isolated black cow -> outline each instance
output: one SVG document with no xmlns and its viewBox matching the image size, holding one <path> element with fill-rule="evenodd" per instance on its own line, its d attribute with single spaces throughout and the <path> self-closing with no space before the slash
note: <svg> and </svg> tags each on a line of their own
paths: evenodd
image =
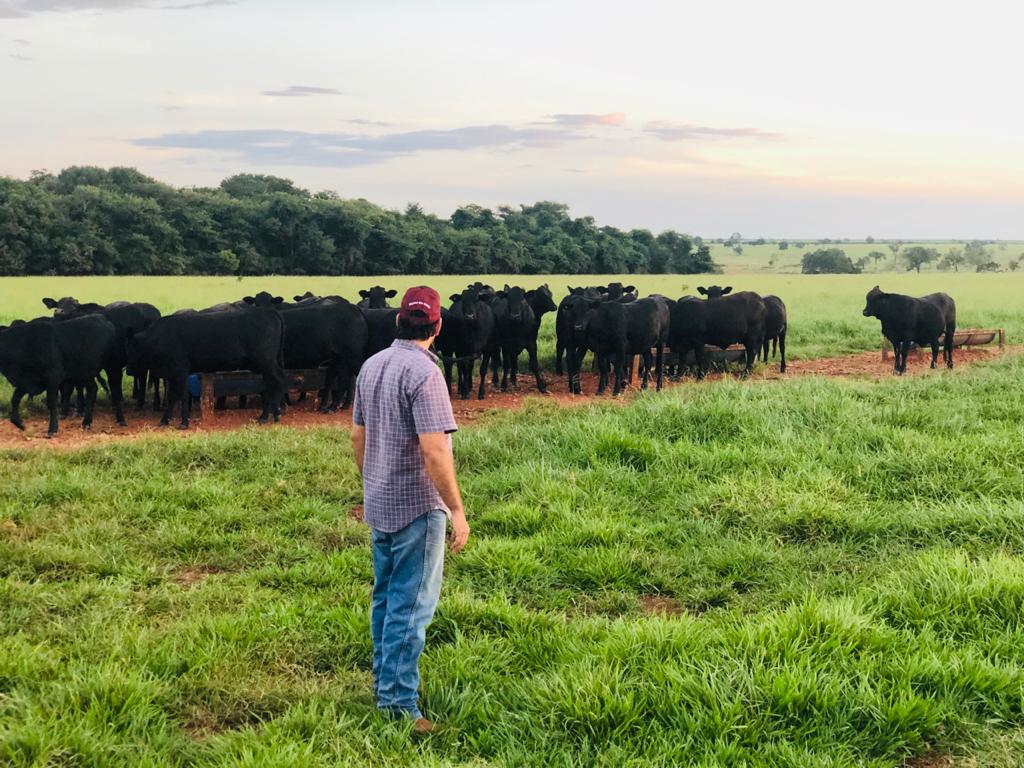
<svg viewBox="0 0 1024 768">
<path fill-rule="evenodd" d="M 352 383 L 363 362 L 368 338 L 367 324 L 360 309 L 346 300 L 307 300 L 280 310 L 285 325 L 284 354 L 284 368 L 289 369 L 325 368 L 324 388 L 321 392 L 319 407 L 320 412 L 332 412 L 349 407 L 353 391 Z"/>
<path fill-rule="evenodd" d="M 763 362 L 767 363 L 769 356 L 769 347 L 772 347 L 771 352 L 773 358 L 777 350 L 780 355 L 780 372 L 785 374 L 787 366 L 786 362 L 785 343 L 788 326 L 787 310 L 785 304 L 778 296 L 769 295 L 763 297 L 766 310 L 765 321 L 765 334 L 762 351 Z"/>
<path fill-rule="evenodd" d="M 940 339 L 944 345 L 943 359 L 948 368 L 953 368 L 953 342 L 956 325 L 956 311 L 954 299 L 944 293 L 936 293 L 917 298 L 899 294 L 883 293 L 877 285 L 866 295 L 866 305 L 862 315 L 877 317 L 881 322 L 883 333 L 893 346 L 895 355 L 894 372 L 901 375 L 905 372 L 908 353 L 913 342 L 921 346 L 930 346 L 932 350 L 931 368 L 936 369 Z"/>
<path fill-rule="evenodd" d="M 62 321 L 91 314 L 99 314 L 112 323 L 116 332 L 115 344 L 109 363 L 111 367 L 108 375 L 111 397 L 118 424 L 125 425 L 123 410 L 122 373 L 127 361 L 127 342 L 133 336 L 149 327 L 162 313 L 152 304 L 120 301 L 105 305 L 93 303 L 82 303 L 73 297 L 65 297 L 59 300 L 48 298 L 42 299 L 43 304 L 53 311 L 55 319 Z M 133 382 L 133 395 L 138 407 L 143 406 L 147 389 L 147 371 L 138 371 Z"/>
<path fill-rule="evenodd" d="M 248 309 L 177 314 L 163 317 L 129 342 L 129 366 L 133 368 L 146 367 L 169 382 L 164 411 L 160 424 L 168 425 L 174 403 L 181 405 L 181 430 L 189 426 L 189 403 L 187 380 L 190 373 L 210 373 L 248 369 L 260 374 L 264 380 L 263 411 L 258 420 L 265 424 L 269 417 L 279 418 L 285 387 L 283 367 L 284 321 L 277 308 L 283 300 L 261 291 L 254 297 L 245 297 Z"/>
<path fill-rule="evenodd" d="M 528 354 L 530 371 L 534 374 L 538 390 L 543 393 L 547 391 L 547 387 L 541 375 L 537 358 L 537 325 L 533 309 L 524 290 L 520 287 L 506 286 L 497 293 L 491 304 L 494 315 L 494 328 L 491 347 L 493 366 L 493 385 L 497 386 L 497 363 L 500 358 L 503 371 L 500 387 L 502 391 L 507 391 L 510 375 L 513 387 L 517 385 L 517 363 L 519 355 L 525 350 Z"/>
<path fill-rule="evenodd" d="M 91 427 L 97 390 L 96 380 L 102 370 L 111 371 L 116 342 L 116 329 L 110 321 L 97 313 L 60 321 L 43 317 L 29 322 L 19 322 L 0 331 L 0 372 L 13 384 L 10 421 L 21 430 L 25 427 L 19 412 L 20 401 L 27 395 L 32 396 L 45 392 L 49 415 L 48 438 L 58 432 L 58 409 L 61 387 L 65 384 L 84 388 L 86 395 L 82 428 Z"/>
<path fill-rule="evenodd" d="M 625 386 L 627 356 L 640 355 L 643 361 L 641 389 L 647 389 L 650 371 L 654 370 L 656 377 L 656 387 L 660 392 L 663 382 L 663 354 L 670 326 L 670 311 L 667 303 L 658 298 L 647 298 L 627 303 L 616 301 L 587 300 L 583 298 L 587 306 L 578 301 L 573 303 L 574 330 L 585 325 L 586 343 L 596 356 L 600 373 L 597 395 L 603 394 L 607 386 L 609 369 L 614 369 L 615 381 L 613 393 L 617 397 Z M 657 351 L 652 357 L 652 348 Z"/>
<path fill-rule="evenodd" d="M 691 296 L 681 297 L 671 308 L 670 346 L 682 362 L 691 350 L 695 355 L 697 379 L 703 378 L 707 369 L 706 345 L 717 346 L 724 350 L 734 343 L 742 344 L 745 349 L 745 361 L 744 376 L 749 375 L 762 348 L 765 332 L 766 307 L 760 296 L 752 291 L 729 295 L 731 288 L 722 289 L 698 287 L 699 292 L 709 297 L 706 302 Z M 714 292 L 716 298 L 709 298 Z"/>
<path fill-rule="evenodd" d="M 358 303 L 359 308 L 372 309 L 385 309 L 389 307 L 388 298 L 394 298 L 398 292 L 394 289 L 387 290 L 383 286 L 374 286 L 367 290 L 360 290 L 359 293 L 361 299 Z"/>
<path fill-rule="evenodd" d="M 450 309 L 442 312 L 442 326 L 435 345 L 442 358 L 446 381 L 450 393 L 452 367 L 456 365 L 458 372 L 458 388 L 460 398 L 467 399 L 472 388 L 473 373 L 476 361 L 480 358 L 480 379 L 478 398 L 483 400 L 486 395 L 486 377 L 491 354 L 492 337 L 494 329 L 494 316 L 490 305 L 481 299 L 478 287 L 472 286 L 462 292 L 451 296 L 452 305 Z"/>
</svg>

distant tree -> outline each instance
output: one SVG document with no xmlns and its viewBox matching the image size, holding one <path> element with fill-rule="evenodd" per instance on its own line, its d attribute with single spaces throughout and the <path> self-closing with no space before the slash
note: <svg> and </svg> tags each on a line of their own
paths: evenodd
<svg viewBox="0 0 1024 768">
<path fill-rule="evenodd" d="M 935 261 L 938 257 L 938 253 L 936 249 L 922 246 L 913 246 L 903 249 L 902 258 L 907 266 L 907 271 L 916 270 L 919 274 L 922 265 Z"/>
<path fill-rule="evenodd" d="M 798 241 L 794 243 L 793 242 L 794 247 L 798 249 L 802 249 L 806 247 L 806 242 L 802 241 Z"/>
<path fill-rule="evenodd" d="M 777 246 L 780 251 L 788 250 L 790 243 L 786 240 L 782 240 L 778 242 Z"/>
<path fill-rule="evenodd" d="M 872 250 L 868 255 L 875 263 L 877 267 L 877 264 L 886 256 L 883 252 L 876 250 Z"/>
<path fill-rule="evenodd" d="M 741 244 L 735 244 L 732 248 L 733 252 L 737 255 L 742 255 L 743 252 L 743 248 Z"/>
<path fill-rule="evenodd" d="M 898 241 L 894 241 L 889 243 L 888 242 L 888 247 L 892 253 L 894 261 L 895 261 L 903 244 L 902 242 Z"/>
<path fill-rule="evenodd" d="M 958 272 L 959 266 L 965 262 L 964 249 L 959 247 L 951 247 L 946 252 L 937 265 L 940 270 L 947 271 L 952 268 L 954 272 Z"/>
<path fill-rule="evenodd" d="M 859 271 L 863 271 L 867 267 L 870 260 L 870 256 L 864 255 L 866 256 L 862 256 L 856 260 L 855 265 Z"/>
<path fill-rule="evenodd" d="M 731 246 L 734 246 L 742 243 L 742 235 L 738 232 L 733 232 L 725 243 Z"/>
<path fill-rule="evenodd" d="M 761 246 L 766 244 L 766 241 L 764 237 L 760 237 L 749 243 L 756 246 Z"/>
<path fill-rule="evenodd" d="M 994 261 L 984 263 L 976 265 L 976 272 L 1000 272 L 1000 265 Z"/>
<path fill-rule="evenodd" d="M 874 244 L 875 240 L 872 236 L 868 235 L 866 239 L 866 243 L 870 244 Z"/>
<path fill-rule="evenodd" d="M 1021 256 L 1015 259 L 1011 259 L 1008 263 L 1008 267 L 1011 272 L 1015 272 L 1019 269 L 1021 261 Z"/>
<path fill-rule="evenodd" d="M 977 268 L 982 265 L 986 265 L 994 261 L 993 256 L 991 251 L 983 241 L 976 240 L 968 243 L 964 246 L 964 259 L 966 263 Z"/>
<path fill-rule="evenodd" d="M 860 268 L 854 264 L 842 249 L 836 248 L 823 248 L 805 254 L 802 258 L 802 273 L 807 274 L 855 274 L 860 272 Z"/>
</svg>

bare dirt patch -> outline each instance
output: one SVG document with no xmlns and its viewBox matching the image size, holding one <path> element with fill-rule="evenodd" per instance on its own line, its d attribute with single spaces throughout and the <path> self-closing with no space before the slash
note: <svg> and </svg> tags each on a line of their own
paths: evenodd
<svg viewBox="0 0 1024 768">
<path fill-rule="evenodd" d="M 659 615 L 668 617 L 682 615 L 684 611 L 681 605 L 675 598 L 665 595 L 641 595 L 638 597 L 643 612 L 650 615 Z"/>
<path fill-rule="evenodd" d="M 157 426 L 159 416 L 148 409 L 136 410 L 130 406 L 126 414 L 129 426 L 117 427 L 106 401 L 98 403 L 93 428 L 87 431 L 81 429 L 79 420 L 70 418 L 62 422 L 60 432 L 52 439 L 46 439 L 46 418 L 36 410 L 26 420 L 27 428 L 23 433 L 5 420 L 0 423 L 0 448 L 41 447 L 58 450 L 157 436 L 169 439 L 185 439 L 191 435 L 232 431 L 248 427 L 256 429 L 333 427 L 347 429 L 351 424 L 351 410 L 326 415 L 317 411 L 314 397 L 288 407 L 278 425 L 256 426 L 258 410 L 230 408 L 193 421 L 189 431 Z M 486 399 L 453 399 L 453 410 L 459 424 L 471 424 L 495 412 L 519 409 L 533 399 L 569 407 L 612 401 L 610 390 L 602 397 L 595 397 L 598 375 L 588 370 L 581 375 L 582 396 L 569 394 L 567 377 L 545 372 L 549 393 L 541 395 L 531 380 L 523 376 L 518 389 L 503 392 L 488 386 Z M 783 380 L 803 376 L 848 377 L 883 379 L 892 376 L 892 359 L 883 361 L 879 350 L 846 356 L 789 362 L 787 374 L 780 374 L 776 360 L 757 370 L 750 378 L 751 382 Z M 997 347 L 956 350 L 957 368 L 999 358 Z M 930 355 L 910 356 L 906 375 L 943 375 L 946 370 L 930 371 Z M 702 385 L 689 376 L 675 382 L 665 381 L 668 388 Z M 706 382 L 736 376 L 735 371 L 710 373 Z M 627 402 L 637 390 L 635 382 L 617 402 Z M 1024 347 L 1006 347 L 1007 354 L 1024 354 Z"/>
<path fill-rule="evenodd" d="M 363 522 L 364 509 L 363 505 L 355 505 L 349 510 L 348 514 L 349 518 L 355 521 L 359 522 Z"/>
<path fill-rule="evenodd" d="M 206 580 L 209 576 L 223 572 L 222 569 L 211 566 L 187 566 L 177 570 L 172 574 L 171 578 L 175 583 L 184 588 L 190 588 L 199 584 Z"/>
<path fill-rule="evenodd" d="M 910 758 L 903 763 L 904 768 L 951 768 L 954 764 L 954 759 L 947 755 L 929 754 Z"/>
</svg>

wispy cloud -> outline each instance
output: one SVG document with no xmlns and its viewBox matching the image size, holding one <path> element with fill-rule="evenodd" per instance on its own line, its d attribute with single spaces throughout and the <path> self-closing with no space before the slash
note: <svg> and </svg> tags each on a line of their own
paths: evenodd
<svg viewBox="0 0 1024 768">
<path fill-rule="evenodd" d="M 703 138 L 744 138 L 760 140 L 779 140 L 785 138 L 783 134 L 764 131 L 754 128 L 743 127 L 735 128 L 722 128 L 692 124 L 677 123 L 665 121 L 648 122 L 643 131 L 666 141 L 682 141 Z"/>
<path fill-rule="evenodd" d="M 267 90 L 262 92 L 263 95 L 274 97 L 305 97 L 323 95 L 342 95 L 342 91 L 332 88 L 319 87 L 311 86 L 293 85 L 281 90 Z"/>
<path fill-rule="evenodd" d="M 550 123 L 560 125 L 580 127 L 593 125 L 610 126 L 620 126 L 625 123 L 626 117 L 625 113 L 618 112 L 603 114 L 573 113 L 561 113 L 550 115 Z"/>
<path fill-rule="evenodd" d="M 389 122 L 372 120 L 360 118 L 353 118 L 345 121 L 350 124 L 365 126 L 380 127 L 391 127 L 395 124 Z"/>
<path fill-rule="evenodd" d="M 11 41 L 17 45 L 25 47 L 31 45 L 31 43 L 28 39 L 16 38 Z"/>
<path fill-rule="evenodd" d="M 133 10 L 186 10 L 235 4 L 236 0 L 196 0 L 192 2 L 185 0 L 0 0 L 0 18 L 21 18 L 44 12 L 61 13 L 69 13 L 83 11 L 97 12 Z"/>
<path fill-rule="evenodd" d="M 279 130 L 208 130 L 185 133 L 167 133 L 159 136 L 140 138 L 133 141 L 136 146 L 227 152 L 253 164 L 337 167 L 355 167 L 383 163 L 393 158 L 426 152 L 449 151 L 458 152 L 483 149 L 549 148 L 587 137 L 569 128 L 519 128 L 501 125 L 488 125 L 439 130 L 426 130 L 390 133 L 377 136 L 340 133 L 320 133 Z"/>
<path fill-rule="evenodd" d="M 25 62 L 34 60 L 32 57 L 20 54 L 9 54 L 9 58 L 16 60 Z"/>
</svg>

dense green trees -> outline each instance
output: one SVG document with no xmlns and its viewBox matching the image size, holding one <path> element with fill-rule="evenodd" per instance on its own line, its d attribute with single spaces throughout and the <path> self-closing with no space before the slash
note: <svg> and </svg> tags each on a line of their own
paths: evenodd
<svg viewBox="0 0 1024 768">
<path fill-rule="evenodd" d="M 596 224 L 591 217 L 572 218 L 564 204 L 547 202 L 495 210 L 466 204 L 444 220 L 411 203 L 404 212 L 388 210 L 361 199 L 345 200 L 331 192 L 309 193 L 286 179 L 248 173 L 227 178 L 216 188 L 174 189 L 129 168 L 70 167 L 56 175 L 38 172 L 26 181 L 0 177 L 0 275 L 44 274 L 282 274 L 607 273 L 691 273 L 716 271 L 708 247 L 688 235 L 667 231 L 657 235 L 645 230 L 624 231 Z"/>
<path fill-rule="evenodd" d="M 840 248 L 823 248 L 804 254 L 802 258 L 802 274 L 834 274 L 859 273 L 861 268 L 853 263 L 849 256 Z"/>
</svg>

